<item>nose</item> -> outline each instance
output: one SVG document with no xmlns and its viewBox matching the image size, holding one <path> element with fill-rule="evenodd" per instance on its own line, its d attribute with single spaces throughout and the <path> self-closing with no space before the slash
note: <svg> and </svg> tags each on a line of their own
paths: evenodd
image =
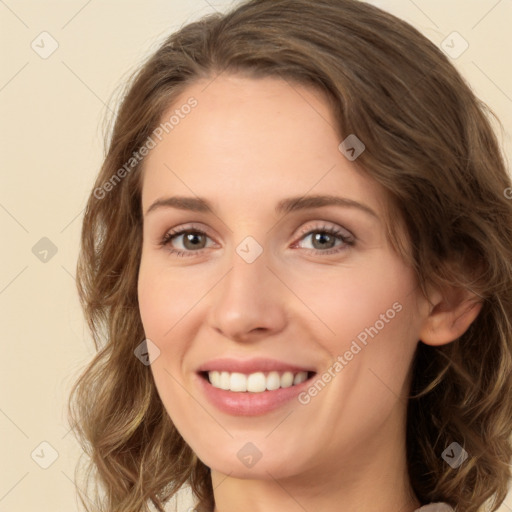
<svg viewBox="0 0 512 512">
<path fill-rule="evenodd" d="M 277 333 L 284 329 L 286 324 L 286 288 L 276 276 L 277 272 L 269 267 L 270 262 L 265 249 L 259 257 L 251 263 L 246 262 L 235 250 L 230 258 L 230 269 L 216 286 L 216 291 L 212 296 L 212 304 L 209 315 L 209 323 L 216 331 L 226 337 L 236 341 L 249 341 Z"/>
</svg>

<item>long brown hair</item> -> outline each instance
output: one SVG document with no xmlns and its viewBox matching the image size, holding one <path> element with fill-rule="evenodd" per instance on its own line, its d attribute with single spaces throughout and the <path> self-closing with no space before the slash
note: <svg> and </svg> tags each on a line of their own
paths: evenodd
<svg viewBox="0 0 512 512">
<path fill-rule="evenodd" d="M 88 201 L 83 222 L 77 281 L 81 303 L 98 352 L 73 387 L 69 402 L 70 421 L 90 461 L 87 483 L 94 469 L 95 491 L 81 499 L 86 509 L 113 512 L 136 512 L 146 510 L 149 501 L 161 512 L 165 502 L 184 483 L 189 483 L 200 502 L 198 511 L 212 511 L 214 502 L 210 471 L 194 454 L 172 423 L 158 395 L 149 366 L 142 364 L 133 353 L 144 337 L 137 301 L 137 281 L 142 239 L 141 190 L 142 159 L 135 158 L 178 96 L 195 80 L 224 73 L 240 73 L 255 77 L 271 76 L 322 90 L 333 109 L 341 137 L 355 134 L 367 146 L 356 163 L 385 189 L 389 203 L 387 236 L 397 252 L 413 266 L 424 294 L 429 284 L 469 289 L 484 302 L 479 315 L 460 339 L 437 348 L 419 342 L 412 365 L 412 382 L 407 417 L 407 461 L 411 485 L 421 504 L 443 500 L 460 512 L 476 512 L 490 498 L 495 512 L 506 496 L 510 475 L 512 416 L 512 219 L 511 182 L 490 119 L 492 111 L 476 97 L 445 54 L 411 25 L 369 4 L 353 0 L 249 0 L 226 14 L 212 14 L 173 33 L 130 79 L 115 120 L 105 159 Z M 455 441 L 468 452 L 468 460 L 454 470 L 441 455 Z M 397 222 L 404 226 L 410 243 L 404 244 L 397 234 Z"/>
</svg>

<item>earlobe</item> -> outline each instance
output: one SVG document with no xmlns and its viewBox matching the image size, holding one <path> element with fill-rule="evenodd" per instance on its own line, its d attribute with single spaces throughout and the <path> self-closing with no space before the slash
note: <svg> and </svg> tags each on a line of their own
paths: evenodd
<svg viewBox="0 0 512 512">
<path fill-rule="evenodd" d="M 420 332 L 419 339 L 424 343 L 428 345 L 437 346 L 450 343 L 464 334 L 480 312 L 483 304 L 481 298 L 467 290 L 459 290 L 457 292 L 453 292 L 449 298 L 444 297 L 434 305 L 424 323 Z"/>
</svg>

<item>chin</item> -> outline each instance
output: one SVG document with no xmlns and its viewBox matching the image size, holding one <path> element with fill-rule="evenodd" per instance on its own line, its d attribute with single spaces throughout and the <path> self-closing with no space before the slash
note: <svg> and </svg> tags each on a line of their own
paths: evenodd
<svg viewBox="0 0 512 512">
<path fill-rule="evenodd" d="M 280 453 L 278 449 L 272 449 L 273 456 L 266 456 L 263 452 L 258 459 L 254 450 L 251 461 L 251 448 L 240 449 L 237 445 L 236 451 L 228 447 L 221 453 L 208 453 L 203 457 L 201 453 L 198 454 L 199 459 L 207 466 L 213 470 L 222 474 L 228 475 L 232 478 L 247 479 L 269 480 L 285 478 L 295 475 L 299 471 L 297 467 L 290 465 L 290 458 Z"/>
</svg>

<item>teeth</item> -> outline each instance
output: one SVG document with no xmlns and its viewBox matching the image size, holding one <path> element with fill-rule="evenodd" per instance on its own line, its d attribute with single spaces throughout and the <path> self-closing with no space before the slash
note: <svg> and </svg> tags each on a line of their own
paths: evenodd
<svg viewBox="0 0 512 512">
<path fill-rule="evenodd" d="M 209 380 L 213 387 L 234 392 L 249 392 L 258 393 L 267 390 L 273 390 L 290 387 L 301 383 L 307 380 L 308 372 L 304 371 L 295 373 L 288 371 L 281 374 L 276 371 L 272 371 L 267 374 L 263 372 L 258 372 L 247 375 L 240 373 L 236 373 L 213 371 L 209 371 L 208 376 Z"/>
</svg>

